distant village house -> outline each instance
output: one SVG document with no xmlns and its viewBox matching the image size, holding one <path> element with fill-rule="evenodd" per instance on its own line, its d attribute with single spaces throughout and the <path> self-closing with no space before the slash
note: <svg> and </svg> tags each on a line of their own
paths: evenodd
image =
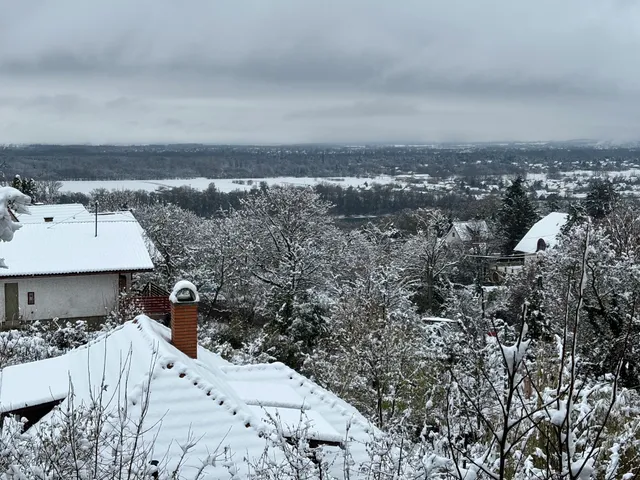
<svg viewBox="0 0 640 480">
<path fill-rule="evenodd" d="M 516 273 L 522 270 L 523 266 L 535 258 L 538 253 L 554 247 L 557 243 L 558 236 L 568 220 L 568 213 L 552 212 L 547 215 L 534 224 L 517 244 L 512 255 L 489 258 L 486 277 L 489 283 L 496 284 L 502 283 L 506 275 Z"/>
<path fill-rule="evenodd" d="M 524 255 L 524 264 L 534 258 L 538 252 L 554 247 L 557 243 L 557 238 L 563 228 L 568 220 L 568 214 L 557 212 L 551 212 L 533 225 L 526 234 L 515 247 L 514 253 Z"/>
<path fill-rule="evenodd" d="M 486 220 L 472 220 L 470 221 L 461 221 L 453 222 L 448 232 L 445 237 L 445 242 L 450 245 L 478 246 L 484 244 L 488 241 L 490 234 Z"/>
</svg>

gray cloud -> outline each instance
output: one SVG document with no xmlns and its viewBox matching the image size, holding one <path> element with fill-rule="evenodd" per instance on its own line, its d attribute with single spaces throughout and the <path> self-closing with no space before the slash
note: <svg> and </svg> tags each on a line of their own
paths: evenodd
<svg viewBox="0 0 640 480">
<path fill-rule="evenodd" d="M 635 138 L 640 125 L 640 116 L 631 105 L 640 100 L 640 66 L 634 60 L 640 48 L 640 3 L 615 0 L 539 0 L 535 2 L 446 0 L 405 0 L 399 3 L 380 0 L 327 0 L 323 2 L 233 0 L 175 2 L 167 0 L 113 0 L 99 3 L 76 0 L 0 1 L 0 142 L 60 141 L 135 142 L 157 141 L 252 142 L 446 140 L 558 139 L 574 137 Z"/>
<path fill-rule="evenodd" d="M 394 101 L 388 100 L 382 101 L 379 100 L 375 101 L 362 101 L 344 105 L 339 105 L 309 110 L 296 111 L 284 117 L 288 120 L 326 118 L 349 118 L 356 119 L 359 117 L 371 116 L 380 117 L 408 117 L 421 114 L 421 110 L 415 106 L 401 101 Z"/>
</svg>

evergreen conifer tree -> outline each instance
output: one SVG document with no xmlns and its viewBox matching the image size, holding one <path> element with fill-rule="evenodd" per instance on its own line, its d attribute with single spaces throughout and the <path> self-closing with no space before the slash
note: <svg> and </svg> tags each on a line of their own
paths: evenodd
<svg viewBox="0 0 640 480">
<path fill-rule="evenodd" d="M 15 188 L 24 194 L 30 196 L 33 202 L 35 199 L 36 184 L 33 178 L 23 178 L 19 175 L 15 175 L 14 179 L 12 180 L 11 187 Z"/>
<path fill-rule="evenodd" d="M 538 214 L 532 202 L 528 196 L 525 188 L 524 179 L 519 175 L 507 189 L 503 198 L 501 207 L 497 215 L 498 225 L 498 231 L 502 239 L 503 251 L 507 254 L 513 253 L 514 248 L 527 232 L 539 218 Z"/>
<path fill-rule="evenodd" d="M 585 208 L 588 215 L 595 220 L 603 218 L 611 212 L 614 208 L 619 199 L 619 195 L 612 182 L 608 179 L 603 180 L 599 179 L 595 179 L 591 181 L 589 190 L 585 202 Z"/>
<path fill-rule="evenodd" d="M 574 226 L 582 224 L 586 220 L 588 219 L 588 215 L 585 206 L 582 202 L 577 204 L 569 205 L 568 212 L 568 218 L 566 223 L 561 229 L 561 233 L 564 235 L 568 235 L 571 230 Z"/>
</svg>

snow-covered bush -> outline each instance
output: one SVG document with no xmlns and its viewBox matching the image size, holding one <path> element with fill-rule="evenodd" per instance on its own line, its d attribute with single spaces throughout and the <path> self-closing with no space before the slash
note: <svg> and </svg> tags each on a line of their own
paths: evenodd
<svg viewBox="0 0 640 480">
<path fill-rule="evenodd" d="M 43 336 L 32 332 L 21 330 L 11 330 L 9 331 L 0 332 L 0 369 L 11 365 L 40 360 L 62 354 L 61 350 L 47 342 Z"/>
<path fill-rule="evenodd" d="M 45 342 L 59 350 L 62 353 L 82 345 L 86 344 L 89 339 L 89 334 L 86 321 L 79 320 L 72 322 L 55 319 L 48 322 L 39 322 L 30 326 L 31 332 L 40 334 Z"/>
</svg>

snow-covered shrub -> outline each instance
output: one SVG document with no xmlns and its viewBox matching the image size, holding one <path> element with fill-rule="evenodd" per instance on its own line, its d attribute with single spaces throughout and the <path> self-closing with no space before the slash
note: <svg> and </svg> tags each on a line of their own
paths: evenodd
<svg viewBox="0 0 640 480">
<path fill-rule="evenodd" d="M 63 352 L 67 351 L 87 343 L 89 335 L 86 321 L 79 320 L 74 322 L 68 321 L 62 321 L 55 319 L 48 322 L 39 322 L 30 326 L 31 332 L 39 332 L 45 342 Z"/>
<path fill-rule="evenodd" d="M 0 368 L 12 365 L 35 361 L 59 355 L 64 352 L 47 342 L 43 336 L 32 332 L 21 330 L 12 330 L 8 331 L 0 332 Z"/>
<path fill-rule="evenodd" d="M 224 323 L 208 320 L 201 322 L 198 331 L 198 343 L 205 348 L 220 355 L 232 363 L 239 365 L 259 363 L 270 363 L 276 359 L 264 352 L 265 334 L 258 329 L 250 329 L 244 321 L 232 318 L 229 322 Z"/>
</svg>

